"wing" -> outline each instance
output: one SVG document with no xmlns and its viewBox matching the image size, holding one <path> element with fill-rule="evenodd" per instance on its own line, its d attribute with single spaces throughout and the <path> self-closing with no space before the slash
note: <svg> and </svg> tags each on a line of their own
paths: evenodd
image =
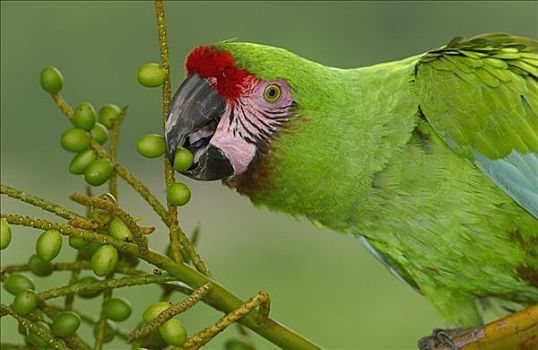
<svg viewBox="0 0 538 350">
<path fill-rule="evenodd" d="M 421 111 L 433 128 L 455 152 L 469 158 L 510 197 L 538 219 L 538 42 L 532 39 L 501 34 L 486 34 L 466 40 L 460 37 L 454 39 L 443 48 L 429 52 L 421 58 L 416 67 L 416 81 Z"/>
</svg>

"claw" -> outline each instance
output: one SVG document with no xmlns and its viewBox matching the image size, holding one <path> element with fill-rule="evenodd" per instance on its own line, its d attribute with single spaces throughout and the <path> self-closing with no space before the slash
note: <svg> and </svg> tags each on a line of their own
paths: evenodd
<svg viewBox="0 0 538 350">
<path fill-rule="evenodd" d="M 433 329 L 432 335 L 425 337 L 421 338 L 418 342 L 418 348 L 421 350 L 459 350 L 459 348 L 454 342 L 452 337 L 459 335 L 468 331 L 469 330 L 463 329 Z"/>
</svg>

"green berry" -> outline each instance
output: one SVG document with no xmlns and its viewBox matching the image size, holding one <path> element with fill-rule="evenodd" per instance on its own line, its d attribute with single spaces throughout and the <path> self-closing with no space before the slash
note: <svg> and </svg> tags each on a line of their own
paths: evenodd
<svg viewBox="0 0 538 350">
<path fill-rule="evenodd" d="M 167 190 L 167 199 L 170 204 L 177 206 L 181 206 L 185 205 L 189 201 L 191 197 L 191 193 L 189 188 L 186 184 L 177 182 L 179 183 L 174 183 L 169 186 Z"/>
<path fill-rule="evenodd" d="M 89 243 L 89 242 L 81 238 L 73 236 L 70 236 L 68 241 L 70 246 L 77 250 L 85 248 Z"/>
<path fill-rule="evenodd" d="M 95 123 L 94 127 L 90 131 L 92 135 L 99 144 L 103 144 L 107 140 L 108 136 L 108 130 L 103 124 L 99 123 Z"/>
<path fill-rule="evenodd" d="M 57 68 L 51 66 L 42 70 L 40 77 L 40 84 L 43 89 L 47 92 L 51 94 L 56 94 L 62 89 L 63 85 L 63 78 L 60 72 Z"/>
<path fill-rule="evenodd" d="M 160 156 L 164 154 L 166 148 L 165 143 L 163 136 L 156 134 L 148 134 L 141 137 L 136 146 L 138 152 L 143 156 L 147 158 L 155 158 Z"/>
<path fill-rule="evenodd" d="M 42 338 L 35 333 L 29 332 L 28 335 L 27 340 L 32 344 L 38 349 L 49 349 L 49 344 Z M 50 327 L 44 322 L 39 321 L 35 323 L 36 326 L 48 332 L 50 331 Z"/>
<path fill-rule="evenodd" d="M 11 230 L 9 225 L 5 219 L 1 219 L 0 222 L 0 250 L 2 250 L 8 247 L 11 241 L 12 236 L 11 234 Z"/>
<path fill-rule="evenodd" d="M 41 277 L 45 277 L 50 275 L 53 271 L 53 268 L 50 262 L 42 259 L 40 256 L 36 255 L 32 255 L 29 260 L 28 263 L 29 270 L 37 276 Z"/>
<path fill-rule="evenodd" d="M 180 320 L 174 319 L 170 319 L 163 324 L 159 328 L 159 332 L 165 341 L 169 344 L 175 346 L 182 346 L 185 342 L 187 338 L 187 333 L 183 325 Z"/>
<path fill-rule="evenodd" d="M 103 342 L 106 343 L 112 341 L 115 336 L 116 330 L 117 329 L 116 325 L 113 321 L 109 320 L 106 320 L 105 325 Z M 94 327 L 94 336 L 97 336 L 99 322 L 97 322 Z"/>
<path fill-rule="evenodd" d="M 121 112 L 121 110 L 117 105 L 111 104 L 104 104 L 99 111 L 99 121 L 105 126 L 109 129 L 111 129 L 112 125 L 112 121 L 118 117 Z"/>
<path fill-rule="evenodd" d="M 3 282 L 4 289 L 11 294 L 15 295 L 27 289 L 35 290 L 34 282 L 29 278 L 21 274 L 16 273 L 8 276 Z"/>
<path fill-rule="evenodd" d="M 164 82 L 167 76 L 166 72 L 159 64 L 153 63 L 148 63 L 143 65 L 138 69 L 137 74 L 137 79 L 140 84 L 146 87 L 156 87 L 161 86 Z"/>
<path fill-rule="evenodd" d="M 125 299 L 121 298 L 111 298 L 104 303 L 103 307 L 103 311 L 106 317 L 114 321 L 120 322 L 125 320 L 129 318 L 132 312 L 129 302 Z"/>
<path fill-rule="evenodd" d="M 23 323 L 19 323 L 18 328 L 19 335 L 20 334 L 24 336 L 27 336 L 28 332 L 27 333 L 27 328 L 23 325 L 21 324 Z"/>
<path fill-rule="evenodd" d="M 193 156 L 191 152 L 187 149 L 183 148 L 178 148 L 176 151 L 174 158 L 174 162 L 173 166 L 175 170 L 181 173 L 185 172 L 186 171 L 192 166 L 193 162 Z"/>
<path fill-rule="evenodd" d="M 89 184 L 95 186 L 99 186 L 105 183 L 109 179 L 112 174 L 113 170 L 113 165 L 108 159 L 103 158 L 94 160 L 92 163 L 89 164 L 84 173 L 85 181 Z"/>
<path fill-rule="evenodd" d="M 82 298 L 89 299 L 97 296 L 103 291 L 101 290 L 91 288 L 93 289 L 82 290 L 77 292 L 77 295 Z M 87 276 L 80 279 L 79 279 L 78 283 L 94 283 L 99 281 L 95 278 L 91 276 Z"/>
<path fill-rule="evenodd" d="M 78 329 L 81 323 L 80 316 L 74 312 L 70 311 L 65 311 L 60 313 L 55 316 L 52 325 L 52 332 L 57 336 L 61 337 L 65 337 L 73 335 Z"/>
<path fill-rule="evenodd" d="M 102 245 L 96 242 L 89 242 L 86 246 L 81 249 L 80 250 L 80 258 L 84 260 L 89 260 L 92 258 L 91 257 L 97 248 L 101 246 Z"/>
<path fill-rule="evenodd" d="M 122 253 L 120 256 L 120 260 L 118 264 L 118 268 L 120 268 L 120 267 L 124 269 L 132 268 L 136 267 L 139 263 L 140 261 L 135 255 L 128 253 Z"/>
<path fill-rule="evenodd" d="M 111 236 L 118 239 L 122 241 L 131 241 L 133 240 L 133 236 L 131 232 L 127 226 L 118 218 L 114 217 L 111 222 L 110 222 L 108 231 Z"/>
<path fill-rule="evenodd" d="M 69 170 L 72 174 L 79 175 L 84 173 L 87 168 L 93 161 L 97 159 L 97 155 L 91 150 L 89 149 L 77 154 L 70 163 Z"/>
<path fill-rule="evenodd" d="M 249 344 L 244 341 L 237 339 L 231 339 L 227 341 L 226 342 L 224 346 L 226 350 L 256 350 L 253 346 Z"/>
<path fill-rule="evenodd" d="M 93 254 L 91 260 L 91 266 L 94 273 L 98 276 L 105 276 L 114 271 L 119 260 L 119 255 L 117 250 L 114 246 L 110 245 L 101 245 Z"/>
<path fill-rule="evenodd" d="M 164 311 L 170 307 L 172 305 L 168 302 L 158 302 L 151 305 L 144 311 L 143 316 L 143 320 L 147 323 L 151 322 L 153 320 L 163 311 Z"/>
<path fill-rule="evenodd" d="M 19 292 L 15 297 L 11 305 L 12 309 L 19 314 L 24 315 L 29 313 L 35 310 L 38 304 L 39 299 L 37 294 L 34 290 L 26 289 L 26 290 Z"/>
<path fill-rule="evenodd" d="M 90 142 L 90 137 L 86 131 L 82 129 L 76 128 L 72 128 L 63 132 L 61 136 L 61 146 L 66 150 L 70 152 L 74 152 L 76 153 L 81 152 L 89 148 Z"/>
<path fill-rule="evenodd" d="M 165 349 L 168 345 L 161 335 L 158 331 L 154 331 L 147 336 L 145 338 L 145 343 L 143 344 L 150 345 L 156 349 Z"/>
<path fill-rule="evenodd" d="M 36 243 L 36 252 L 39 257 L 46 261 L 50 261 L 54 259 L 59 253 L 61 249 L 62 243 L 62 237 L 59 231 L 55 230 L 47 230 L 40 235 Z"/>
<path fill-rule="evenodd" d="M 96 120 L 95 109 L 90 103 L 86 102 L 77 106 L 74 113 L 74 117 L 73 122 L 76 127 L 89 131 L 94 127 Z"/>
</svg>

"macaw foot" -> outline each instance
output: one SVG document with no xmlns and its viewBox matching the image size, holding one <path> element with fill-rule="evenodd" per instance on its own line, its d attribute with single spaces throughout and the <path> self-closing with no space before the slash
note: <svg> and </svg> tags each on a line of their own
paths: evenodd
<svg viewBox="0 0 538 350">
<path fill-rule="evenodd" d="M 418 346 L 420 350 L 457 350 L 459 349 L 453 340 L 453 337 L 457 336 L 468 331 L 468 329 L 433 329 L 432 335 L 425 337 L 421 338 L 418 342 Z"/>
</svg>

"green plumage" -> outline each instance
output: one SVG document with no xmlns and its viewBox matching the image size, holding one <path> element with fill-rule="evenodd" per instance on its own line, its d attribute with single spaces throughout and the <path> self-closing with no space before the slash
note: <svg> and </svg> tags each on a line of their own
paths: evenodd
<svg viewBox="0 0 538 350">
<path fill-rule="evenodd" d="M 443 48 L 400 61 L 355 69 L 330 68 L 304 59 L 282 49 L 252 44 L 230 42 L 220 43 L 219 47 L 232 53 L 239 65 L 263 79 L 283 78 L 290 85 L 298 112 L 272 143 L 260 163 L 232 185 L 258 205 L 300 216 L 340 232 L 363 236 L 374 251 L 402 277 L 419 290 L 452 326 L 475 326 L 481 322 L 479 301 L 492 298 L 525 304 L 538 303 L 538 219 L 531 213 L 537 208 L 538 162 L 538 44 L 535 40 L 501 34 L 489 34 L 465 41 L 458 37 Z"/>
</svg>

